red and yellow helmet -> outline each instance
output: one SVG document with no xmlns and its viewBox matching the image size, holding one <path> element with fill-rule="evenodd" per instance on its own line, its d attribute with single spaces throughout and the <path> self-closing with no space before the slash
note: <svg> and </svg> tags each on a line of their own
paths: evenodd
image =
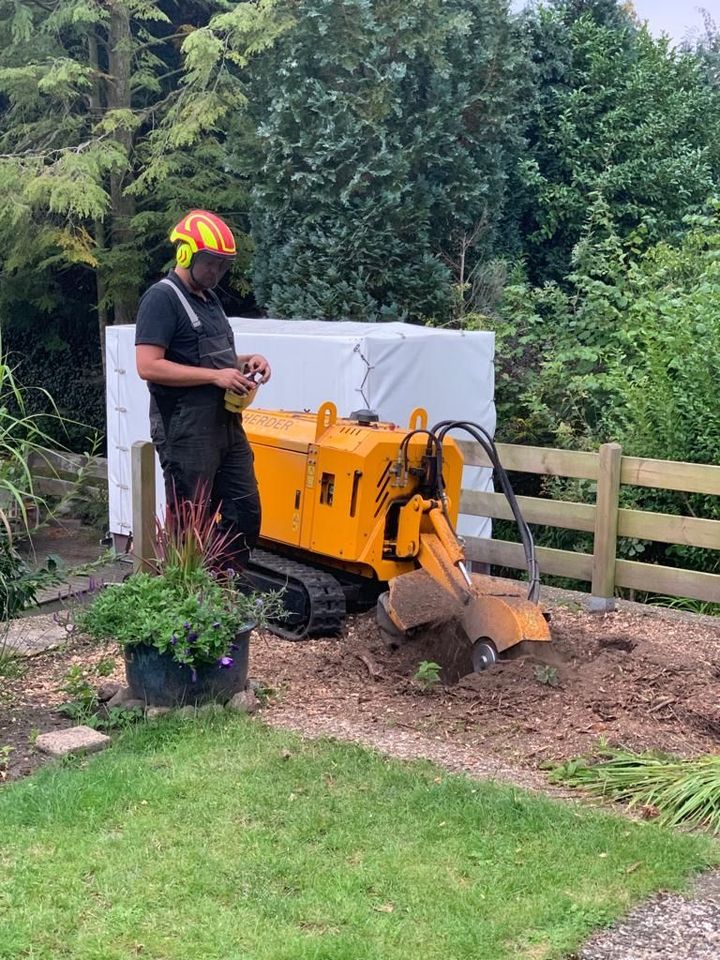
<svg viewBox="0 0 720 960">
<path fill-rule="evenodd" d="M 219 216 L 204 210 L 192 210 L 174 227 L 170 234 L 170 242 L 177 244 L 176 259 L 179 266 L 189 268 L 196 254 L 203 252 L 218 257 L 234 259 L 237 253 L 235 239 L 230 229 Z"/>
</svg>

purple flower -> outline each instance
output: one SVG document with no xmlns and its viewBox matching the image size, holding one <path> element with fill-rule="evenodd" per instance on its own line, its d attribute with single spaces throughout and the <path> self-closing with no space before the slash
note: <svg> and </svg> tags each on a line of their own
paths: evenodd
<svg viewBox="0 0 720 960">
<path fill-rule="evenodd" d="M 234 643 L 230 645 L 230 648 L 231 652 L 236 652 L 239 648 L 237 644 Z"/>
<path fill-rule="evenodd" d="M 234 568 L 231 567 L 227 567 L 225 573 L 226 571 L 226 576 L 231 579 L 235 577 L 235 572 Z"/>
<path fill-rule="evenodd" d="M 170 639 L 170 643 L 173 645 L 176 645 L 178 639 L 175 633 L 174 635 L 174 632 Z"/>
<path fill-rule="evenodd" d="M 255 604 L 256 608 L 261 609 L 264 607 L 264 601 L 262 598 L 258 598 L 255 600 Z"/>
<path fill-rule="evenodd" d="M 188 643 L 192 643 L 196 641 L 198 637 L 198 636 L 197 632 L 190 632 L 187 637 L 187 641 Z"/>
<path fill-rule="evenodd" d="M 183 628 L 186 632 L 190 630 L 191 629 L 191 625 L 190 623 L 186 621 L 183 625 Z"/>
<path fill-rule="evenodd" d="M 228 669 L 232 667 L 234 663 L 233 657 L 225 656 L 219 659 L 218 663 L 220 667 Z"/>
</svg>

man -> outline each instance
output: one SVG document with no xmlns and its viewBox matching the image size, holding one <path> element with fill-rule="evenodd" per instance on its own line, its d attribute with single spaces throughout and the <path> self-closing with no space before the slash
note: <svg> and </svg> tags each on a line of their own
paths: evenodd
<svg viewBox="0 0 720 960">
<path fill-rule="evenodd" d="M 139 376 L 149 383 L 151 434 L 163 471 L 168 503 L 171 507 L 176 501 L 206 496 L 213 511 L 219 509 L 225 526 L 239 535 L 234 551 L 239 565 L 246 563 L 260 533 L 261 510 L 251 451 L 239 415 L 225 408 L 225 391 L 245 396 L 270 379 L 270 365 L 262 355 L 236 355 L 231 327 L 214 289 L 235 260 L 236 246 L 232 232 L 220 218 L 207 211 L 193 210 L 174 227 L 169 238 L 176 246 L 176 266 L 167 277 L 150 287 L 141 299 L 136 324 L 136 363 Z"/>
</svg>

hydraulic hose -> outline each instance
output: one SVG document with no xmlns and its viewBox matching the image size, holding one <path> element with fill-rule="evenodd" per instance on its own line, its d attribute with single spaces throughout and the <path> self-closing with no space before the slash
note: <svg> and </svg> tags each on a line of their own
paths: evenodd
<svg viewBox="0 0 720 960">
<path fill-rule="evenodd" d="M 523 516 L 508 477 L 507 473 L 500 460 L 494 440 L 483 426 L 472 422 L 444 420 L 438 423 L 429 432 L 435 439 L 438 447 L 442 449 L 442 441 L 451 430 L 463 430 L 479 443 L 487 455 L 499 480 L 501 488 L 509 504 L 519 532 L 524 551 L 529 582 L 528 600 L 535 603 L 539 601 L 540 577 L 533 536 L 528 525 Z"/>
</svg>

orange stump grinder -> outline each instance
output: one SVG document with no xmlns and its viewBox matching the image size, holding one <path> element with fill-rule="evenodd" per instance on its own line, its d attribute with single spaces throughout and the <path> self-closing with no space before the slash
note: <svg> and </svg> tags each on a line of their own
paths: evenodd
<svg viewBox="0 0 720 960">
<path fill-rule="evenodd" d="M 288 617 L 274 629 L 290 639 L 331 634 L 341 628 L 349 603 L 361 605 L 376 601 L 380 626 L 393 633 L 407 633 L 418 627 L 453 620 L 459 623 L 471 644 L 473 669 L 480 670 L 496 661 L 498 655 L 523 641 L 549 641 L 548 621 L 538 605 L 539 576 L 531 532 L 522 517 L 491 437 L 479 425 L 462 421 L 444 421 L 428 429 L 426 411 L 415 409 L 405 430 L 381 421 L 372 411 L 361 410 L 344 419 L 338 417 L 335 405 L 326 401 L 316 414 L 250 409 L 243 413 L 244 426 L 253 449 L 263 503 L 261 548 L 255 552 L 247 574 L 258 589 L 283 589 Z M 463 430 L 481 445 L 511 506 L 525 548 L 529 585 L 468 572 L 462 541 L 455 532 L 460 496 L 463 462 L 459 448 L 448 433 Z"/>
</svg>

